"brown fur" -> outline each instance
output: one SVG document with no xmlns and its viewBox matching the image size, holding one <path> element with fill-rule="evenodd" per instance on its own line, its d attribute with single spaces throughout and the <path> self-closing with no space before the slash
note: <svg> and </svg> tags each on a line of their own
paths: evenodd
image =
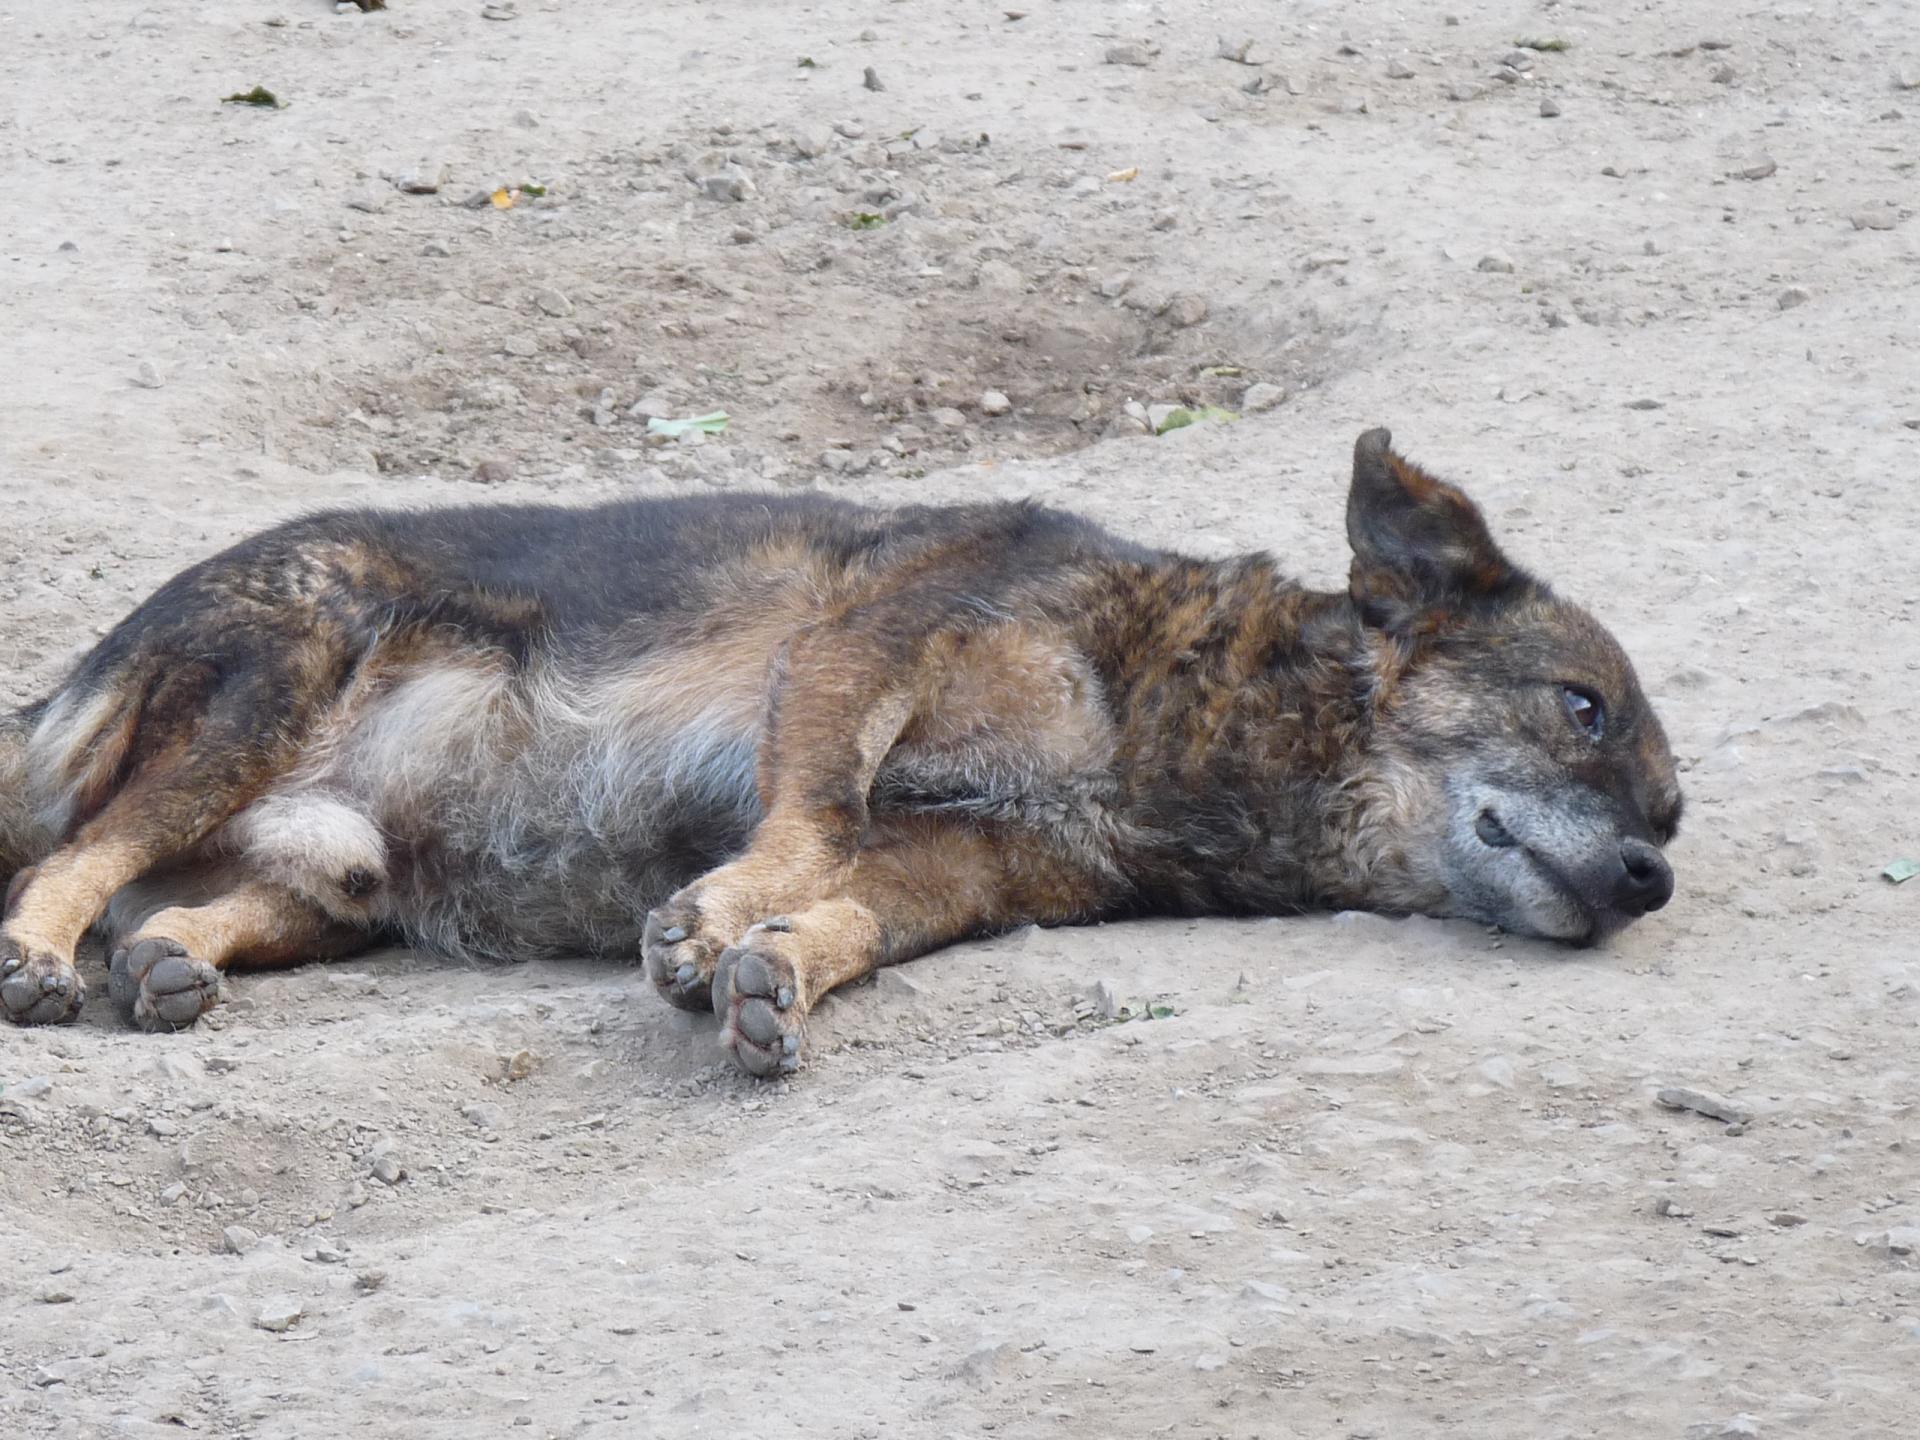
<svg viewBox="0 0 1920 1440">
<path fill-rule="evenodd" d="M 1603 628 L 1508 563 L 1465 494 L 1397 456 L 1376 431 L 1358 445 L 1347 521 L 1355 555 L 1347 594 L 1302 590 L 1264 554 L 1211 563 L 1139 548 L 1072 517 L 1015 505 L 873 513 L 814 499 L 639 502 L 587 512 L 528 509 L 322 516 L 269 532 L 175 578 L 110 635 L 56 696 L 0 723 L 0 869 L 18 872 L 0 934 L 0 1002 L 23 1023 L 71 1018 L 83 998 L 73 947 L 111 907 L 113 993 L 146 1026 L 187 1024 L 216 1000 L 225 967 L 347 953 L 382 931 L 448 950 L 504 955 L 582 949 L 640 959 L 670 1001 L 720 1012 L 724 1045 L 754 1075 L 798 1065 L 808 1010 L 838 984 L 973 934 L 1142 913 L 1278 913 L 1321 905 L 1458 913 L 1584 942 L 1663 902 L 1672 883 L 1659 854 L 1679 815 L 1671 755 L 1626 661 Z M 1569 721 L 1603 699 L 1606 732 Z"/>
</svg>

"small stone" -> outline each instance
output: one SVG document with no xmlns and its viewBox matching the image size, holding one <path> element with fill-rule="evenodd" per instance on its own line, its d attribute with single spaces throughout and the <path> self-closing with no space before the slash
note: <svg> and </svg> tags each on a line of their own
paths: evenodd
<svg viewBox="0 0 1920 1440">
<path fill-rule="evenodd" d="M 1109 276 L 1100 281 L 1097 290 L 1103 298 L 1117 298 L 1123 295 L 1131 285 L 1132 279 L 1130 275 L 1123 273 Z"/>
<path fill-rule="evenodd" d="M 1543 118 L 1558 118 L 1562 113 L 1562 108 L 1559 102 L 1552 96 L 1544 96 L 1540 102 L 1539 113 Z"/>
<path fill-rule="evenodd" d="M 246 1254 L 260 1243 L 260 1235 L 246 1226 L 226 1226 L 222 1233 L 225 1249 L 230 1253 L 237 1255 Z"/>
<path fill-rule="evenodd" d="M 863 75 L 863 87 L 872 92 L 883 92 L 887 88 L 874 67 L 869 66 L 864 68 Z"/>
<path fill-rule="evenodd" d="M 54 1086 L 50 1077 L 42 1075 L 28 1078 L 7 1086 L 0 1093 L 11 1099 L 36 1099 L 46 1096 Z M 148 388 L 157 388 L 160 382 L 156 376 Z M 151 370 L 150 366 L 143 364 L 142 370 Z M 141 379 L 135 383 L 147 384 Z"/>
<path fill-rule="evenodd" d="M 1477 263 L 1476 269 L 1481 272 L 1510 274 L 1515 272 L 1515 262 L 1503 253 L 1491 252 L 1482 257 Z"/>
<path fill-rule="evenodd" d="M 1698 43 L 1698 48 L 1704 51 L 1723 51 L 1733 48 L 1733 41 L 1717 38 L 1701 39 Z"/>
<path fill-rule="evenodd" d="M 941 407 L 932 411 L 930 417 L 934 423 L 946 429 L 957 430 L 965 428 L 967 421 L 965 415 L 957 409 L 950 407 Z"/>
<path fill-rule="evenodd" d="M 1506 1056 L 1497 1054 L 1488 1056 L 1480 1062 L 1477 1068 L 1481 1076 L 1493 1084 L 1503 1089 L 1512 1089 L 1516 1082 L 1516 1069 L 1512 1060 Z"/>
<path fill-rule="evenodd" d="M 1796 1212 L 1786 1211 L 1780 1211 L 1769 1214 L 1767 1218 L 1770 1224 L 1780 1228 L 1796 1228 L 1807 1223 L 1807 1217 Z"/>
<path fill-rule="evenodd" d="M 1395 80 L 1405 80 L 1414 78 L 1415 73 L 1411 66 L 1398 57 L 1388 62 L 1385 72 L 1387 78 Z"/>
<path fill-rule="evenodd" d="M 1182 294 L 1173 298 L 1167 307 L 1166 313 L 1169 320 L 1178 328 L 1190 328 L 1203 322 L 1209 314 L 1209 307 L 1204 299 L 1190 294 Z"/>
<path fill-rule="evenodd" d="M 371 187 L 363 187 L 349 195 L 345 202 L 347 208 L 364 213 L 379 213 L 385 209 L 386 197 L 384 191 Z"/>
<path fill-rule="evenodd" d="M 1141 67 L 1150 65 L 1153 57 L 1150 48 L 1143 43 L 1133 42 L 1108 47 L 1105 53 L 1105 64 Z"/>
<path fill-rule="evenodd" d="M 1723 64 L 1718 66 L 1711 72 L 1710 77 L 1711 82 L 1720 85 L 1731 85 L 1737 77 L 1736 71 L 1729 65 Z"/>
<path fill-rule="evenodd" d="M 481 10 L 482 18 L 492 21 L 505 22 L 519 18 L 515 5 L 508 0 L 508 3 L 493 3 L 484 5 Z"/>
<path fill-rule="evenodd" d="M 533 304 L 541 311 L 552 318 L 564 318 L 574 314 L 574 307 L 564 294 L 554 289 L 544 288 L 535 291 L 532 296 Z"/>
<path fill-rule="evenodd" d="M 395 187 L 403 193 L 417 195 L 428 195 L 437 194 L 450 177 L 449 167 L 444 164 L 423 163 L 410 170 L 403 172 L 395 178 Z"/>
<path fill-rule="evenodd" d="M 1456 103 L 1466 103 L 1479 99 L 1482 93 L 1479 87 L 1470 84 L 1458 83 L 1449 87 L 1447 94 L 1448 99 Z"/>
<path fill-rule="evenodd" d="M 1158 211 L 1154 216 L 1150 226 L 1156 231 L 1169 231 L 1177 227 L 1179 217 L 1178 212 L 1170 209 Z"/>
<path fill-rule="evenodd" d="M 992 417 L 1002 416 L 1009 413 L 1012 407 L 1009 397 L 997 390 L 988 390 L 982 394 L 978 403 L 981 414 Z"/>
<path fill-rule="evenodd" d="M 528 109 L 523 108 L 516 111 L 511 118 L 511 123 L 518 128 L 527 129 L 536 129 L 540 127 L 540 122 L 535 113 Z"/>
<path fill-rule="evenodd" d="M 1504 54 L 1499 62 L 1502 66 L 1520 73 L 1528 72 L 1534 67 L 1535 58 L 1532 52 L 1518 48 Z"/>
<path fill-rule="evenodd" d="M 1652 411 L 1664 408 L 1664 402 L 1650 397 L 1642 397 L 1626 402 L 1626 408 L 1639 411 Z"/>
<path fill-rule="evenodd" d="M 505 1078 L 510 1081 L 524 1080 L 530 1076 L 535 1068 L 536 1058 L 529 1050 L 523 1049 L 515 1052 L 504 1060 L 504 1070 Z"/>
<path fill-rule="evenodd" d="M 383 1137 L 375 1142 L 368 1153 L 371 1161 L 371 1175 L 377 1180 L 389 1186 L 395 1186 L 407 1177 L 407 1168 L 395 1142 L 390 1138 Z"/>
<path fill-rule="evenodd" d="M 794 135 L 791 142 L 794 150 L 801 158 L 814 159 L 828 154 L 832 148 L 833 132 L 824 126 L 811 126 L 801 130 Z"/>
<path fill-rule="evenodd" d="M 274 1333 L 284 1333 L 292 1329 L 304 1315 L 303 1303 L 291 1296 L 278 1296 L 266 1302 L 257 1313 L 254 1324 L 259 1328 Z"/>
<path fill-rule="evenodd" d="M 1750 1414 L 1742 1412 L 1735 1415 L 1729 1419 L 1715 1432 L 1719 1440 L 1748 1440 L 1761 1434 L 1761 1429 L 1756 1418 Z"/>
<path fill-rule="evenodd" d="M 866 135 L 865 127 L 857 121 L 842 121 L 836 123 L 833 127 L 834 132 L 843 138 L 856 141 L 862 139 Z"/>
<path fill-rule="evenodd" d="M 1792 309 L 1808 302 L 1811 298 L 1811 292 L 1804 287 L 1790 286 L 1780 292 L 1776 301 L 1777 307 L 1782 310 Z"/>
<path fill-rule="evenodd" d="M 1683 1086 L 1671 1086 L 1659 1089 L 1655 1097 L 1661 1105 L 1671 1109 L 1690 1111 L 1731 1124 L 1751 1121 L 1751 1114 L 1724 1097 L 1711 1092 Z"/>
<path fill-rule="evenodd" d="M 74 241 L 70 240 L 63 240 L 56 248 L 59 253 L 77 253 L 80 247 Z"/>
<path fill-rule="evenodd" d="M 514 467 L 510 461 L 503 459 L 487 459 L 477 463 L 468 477 L 474 482 L 484 484 L 500 484 L 513 479 Z"/>
<path fill-rule="evenodd" d="M 1287 391 L 1281 386 L 1265 382 L 1260 382 L 1248 387 L 1242 399 L 1242 410 L 1251 413 L 1259 413 L 1275 409 L 1287 399 Z"/>
<path fill-rule="evenodd" d="M 504 1107 L 496 1103 L 488 1102 L 471 1102 L 461 1107 L 461 1115 L 474 1125 L 486 1130 L 498 1130 L 504 1125 L 506 1116 Z"/>
<path fill-rule="evenodd" d="M 1103 979 L 1095 981 L 1087 993 L 1096 1014 L 1102 1019 L 1116 1020 L 1126 1013 L 1127 1007 L 1119 996 L 1111 981 Z"/>
<path fill-rule="evenodd" d="M 42 1289 L 37 1296 L 39 1303 L 53 1305 L 72 1303 L 77 1298 L 72 1291 L 64 1287 L 58 1285 Z"/>
<path fill-rule="evenodd" d="M 1161 433 L 1175 412 L 1185 408 L 1179 405 L 1168 403 L 1159 403 L 1146 407 L 1147 427 L 1155 434 Z"/>
<path fill-rule="evenodd" d="M 185 1198 L 188 1192 L 188 1187 L 184 1182 L 176 1181 L 163 1189 L 158 1197 L 163 1205 L 171 1206 Z"/>
<path fill-rule="evenodd" d="M 451 250 L 443 243 L 436 241 L 429 241 L 422 247 L 421 254 L 428 258 L 450 258 L 452 254 Z"/>
<path fill-rule="evenodd" d="M 700 189 L 711 199 L 725 203 L 737 203 L 745 201 L 753 192 L 752 182 L 743 174 L 734 171 L 703 176 L 697 182 Z"/>
<path fill-rule="evenodd" d="M 132 383 L 142 388 L 153 389 L 161 388 L 165 382 L 161 373 L 151 361 L 141 361 L 135 370 Z M 9 1092 L 17 1095 L 21 1092 L 17 1088 Z M 44 1082 L 50 1086 L 50 1081 Z M 44 1090 L 36 1093 L 45 1093 Z"/>
<path fill-rule="evenodd" d="M 1225 36 L 1218 36 L 1216 40 L 1216 57 L 1244 65 L 1257 65 L 1263 63 L 1258 59 L 1252 58 L 1256 42 L 1253 38 L 1235 39 Z"/>
<path fill-rule="evenodd" d="M 1857 211 L 1850 216 L 1852 227 L 1856 230 L 1890 231 L 1897 225 L 1899 217 L 1898 213 L 1890 206 L 1867 207 Z"/>
<path fill-rule="evenodd" d="M 1756 156 L 1748 163 L 1731 173 L 1737 178 L 1753 181 L 1763 180 L 1777 173 L 1777 162 L 1769 155 L 1761 154 Z"/>
<path fill-rule="evenodd" d="M 539 344 L 533 337 L 516 333 L 505 338 L 502 343 L 502 349 L 506 354 L 519 358 L 531 358 L 539 354 Z"/>
</svg>

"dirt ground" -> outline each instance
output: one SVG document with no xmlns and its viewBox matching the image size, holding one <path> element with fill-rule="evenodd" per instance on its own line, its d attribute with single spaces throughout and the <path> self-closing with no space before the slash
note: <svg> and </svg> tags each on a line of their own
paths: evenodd
<svg viewBox="0 0 1920 1440">
<path fill-rule="evenodd" d="M 1905 0 L 1742 5 L 1266 3 L 561 3 L 400 0 L 369 16 L 310 0 L 214 5 L 1 1 L 0 700 L 23 701 L 176 567 L 311 506 L 808 486 L 883 501 L 1033 494 L 1196 552 L 1268 546 L 1317 584 L 1341 583 L 1344 456 L 1370 423 L 1474 492 L 1515 554 L 1600 612 L 1636 657 L 1681 755 L 1690 802 L 1675 903 L 1598 953 L 1570 953 L 1461 924 L 1350 916 L 1029 932 L 914 962 L 822 1007 L 812 1068 L 789 1084 L 753 1085 L 633 971 L 580 963 L 475 970 L 395 953 L 231 981 L 231 1003 L 193 1033 L 154 1038 L 121 1028 L 92 955 L 93 1004 L 77 1027 L 0 1035 L 0 1434 L 22 1437 L 922 1436 L 1535 1437 L 1910 1436 L 1920 1410 L 1920 890 L 1878 872 L 1920 849 L 1920 508 L 1919 39 Z M 1149 437 L 1127 404 L 1272 408 Z M 1744 1128 L 1656 1104 L 1668 1084 L 1718 1090 L 1752 1114 Z M 648 415 L 732 414 L 706 444 L 649 444 Z M 1084 999 L 1099 980 L 1172 1016 L 1103 1024 Z M 285 109 L 220 103 L 263 84 Z"/>
</svg>

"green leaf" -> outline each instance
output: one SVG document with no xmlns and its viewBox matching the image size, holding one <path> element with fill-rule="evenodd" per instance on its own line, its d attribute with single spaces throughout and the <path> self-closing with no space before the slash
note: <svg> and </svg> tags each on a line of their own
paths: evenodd
<svg viewBox="0 0 1920 1440">
<path fill-rule="evenodd" d="M 283 108 L 282 102 L 269 90 L 262 86 L 256 85 L 250 91 L 236 93 L 225 97 L 222 103 L 247 105 L 265 108 Z"/>
<path fill-rule="evenodd" d="M 1542 39 L 1517 39 L 1513 42 L 1517 48 L 1533 50 L 1537 52 L 1565 52 L 1572 48 L 1570 41 L 1558 38 L 1546 38 Z"/>
<path fill-rule="evenodd" d="M 1178 1013 L 1173 1006 L 1162 1003 L 1153 1003 L 1147 1007 L 1147 1017 L 1156 1020 L 1171 1018 Z"/>
<path fill-rule="evenodd" d="M 1888 864 L 1881 873 L 1887 880 L 1895 884 L 1901 884 L 1920 874 L 1920 861 L 1902 858 Z"/>
<path fill-rule="evenodd" d="M 883 227 L 887 222 L 884 216 L 870 212 L 853 212 L 843 221 L 848 228 L 858 231 L 874 230 Z"/>
<path fill-rule="evenodd" d="M 648 433 L 676 438 L 692 431 L 698 431 L 709 434 L 717 434 L 726 431 L 730 417 L 723 411 L 715 411 L 704 415 L 679 419 L 669 419 L 661 417 L 649 417 L 647 424 Z"/>
<path fill-rule="evenodd" d="M 797 62 L 798 68 L 804 68 L 808 69 L 817 68 L 817 63 L 811 56 L 801 56 Z"/>
</svg>

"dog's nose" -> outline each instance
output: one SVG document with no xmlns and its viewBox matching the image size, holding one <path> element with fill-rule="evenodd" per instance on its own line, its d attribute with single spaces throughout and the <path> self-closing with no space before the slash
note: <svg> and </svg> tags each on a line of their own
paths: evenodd
<svg viewBox="0 0 1920 1440">
<path fill-rule="evenodd" d="M 1621 910 L 1634 915 L 1642 915 L 1660 909 L 1671 899 L 1674 886 L 1673 871 L 1658 849 L 1649 843 L 1636 839 L 1626 839 L 1621 846 L 1621 870 L 1615 884 L 1614 904 Z"/>
</svg>

